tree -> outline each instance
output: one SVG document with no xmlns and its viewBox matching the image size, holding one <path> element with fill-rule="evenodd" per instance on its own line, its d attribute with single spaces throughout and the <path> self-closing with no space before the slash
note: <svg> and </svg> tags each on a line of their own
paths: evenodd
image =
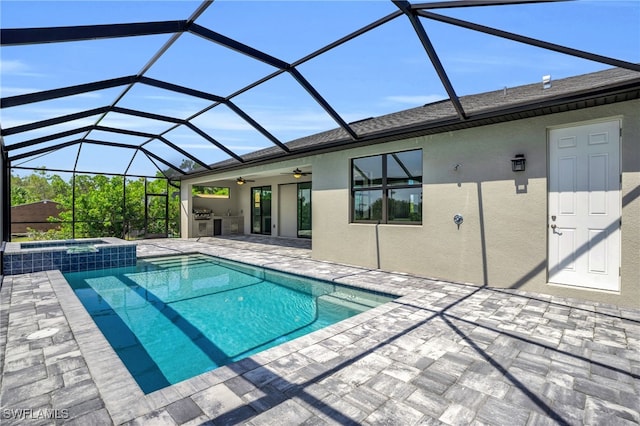
<svg viewBox="0 0 640 426">
<path fill-rule="evenodd" d="M 194 171 L 195 170 L 203 168 L 197 163 L 192 160 L 188 159 L 183 159 L 180 165 L 180 169 L 186 172 Z"/>
<path fill-rule="evenodd" d="M 49 218 L 49 220 L 62 223 L 59 231 L 49 233 L 42 238 L 101 237 L 110 236 L 121 237 L 136 237 L 144 233 L 165 233 L 165 225 L 168 221 L 168 235 L 180 235 L 180 198 L 173 195 L 179 192 L 179 185 L 174 183 L 172 187 L 159 171 L 157 178 L 127 178 L 121 176 L 89 175 L 77 174 L 67 182 L 60 175 L 47 175 L 44 168 L 26 177 L 11 175 L 12 205 L 21 204 L 49 199 L 58 202 L 62 208 L 58 218 Z M 145 218 L 145 201 L 147 209 L 148 218 Z M 169 212 L 167 219 L 167 208 Z"/>
<path fill-rule="evenodd" d="M 122 236 L 124 227 L 123 204 L 124 193 L 123 188 L 123 178 L 119 176 L 107 177 L 103 175 L 76 175 L 75 180 L 75 237 Z M 66 222 L 63 226 L 63 230 L 71 230 L 73 219 L 73 193 L 61 194 L 58 200 L 64 207 L 65 211 L 59 215 Z"/>
<path fill-rule="evenodd" d="M 31 195 L 27 189 L 21 186 L 18 186 L 12 175 L 11 192 L 11 205 L 19 205 L 26 204 L 31 202 Z"/>
<path fill-rule="evenodd" d="M 11 205 L 18 205 L 37 202 L 45 200 L 55 200 L 56 194 L 52 185 L 52 181 L 56 175 L 46 175 L 46 169 L 42 168 L 27 176 L 23 177 L 11 174 Z"/>
</svg>

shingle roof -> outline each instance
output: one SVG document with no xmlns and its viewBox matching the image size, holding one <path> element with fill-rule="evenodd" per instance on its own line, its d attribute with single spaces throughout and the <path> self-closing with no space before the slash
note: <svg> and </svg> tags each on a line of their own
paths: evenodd
<svg viewBox="0 0 640 426">
<path fill-rule="evenodd" d="M 613 69 L 551 81 L 551 88 L 543 89 L 542 82 L 461 97 L 460 101 L 467 115 L 467 120 L 460 120 L 451 101 L 445 100 L 353 123 L 352 127 L 363 140 L 354 142 L 343 129 L 338 128 L 294 140 L 285 144 L 290 148 L 292 153 L 306 154 L 327 149 L 345 149 L 365 143 L 374 143 L 423 134 L 429 134 L 558 112 L 570 109 L 576 109 L 608 103 L 640 98 L 640 72 L 617 68 Z M 211 165 L 213 170 L 243 167 L 250 163 L 273 161 L 281 151 L 274 147 L 253 152 L 243 156 L 245 163 L 239 166 L 235 161 L 229 160 Z"/>
</svg>

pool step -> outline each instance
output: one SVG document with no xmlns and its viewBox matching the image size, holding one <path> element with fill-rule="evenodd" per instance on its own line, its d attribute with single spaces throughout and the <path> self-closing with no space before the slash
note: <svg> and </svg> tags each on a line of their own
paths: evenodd
<svg viewBox="0 0 640 426">
<path fill-rule="evenodd" d="M 206 261 L 205 259 L 199 258 L 188 259 L 187 261 L 181 258 L 180 259 L 162 258 L 147 258 L 149 259 L 144 259 L 146 262 L 154 265 L 159 267 L 166 268 L 184 266 L 188 266 L 190 267 L 200 265 L 211 265 L 211 263 Z"/>
<path fill-rule="evenodd" d="M 338 292 L 333 292 L 333 293 L 322 295 L 317 299 L 336 305 L 355 310 L 360 311 L 364 311 L 374 307 L 380 305 L 374 301 L 361 298 L 355 298 L 350 295 L 346 293 Z"/>
</svg>

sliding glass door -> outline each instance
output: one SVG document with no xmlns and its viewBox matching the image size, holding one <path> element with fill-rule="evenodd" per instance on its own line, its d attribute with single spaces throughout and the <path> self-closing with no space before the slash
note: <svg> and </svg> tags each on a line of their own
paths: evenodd
<svg viewBox="0 0 640 426">
<path fill-rule="evenodd" d="M 252 188 L 252 211 L 251 215 L 252 227 L 252 233 L 271 235 L 271 213 L 272 195 L 271 186 L 264 186 L 262 187 L 256 187 Z"/>
<path fill-rule="evenodd" d="M 297 236 L 300 238 L 311 238 L 312 234 L 311 198 L 311 182 L 297 183 Z"/>
</svg>

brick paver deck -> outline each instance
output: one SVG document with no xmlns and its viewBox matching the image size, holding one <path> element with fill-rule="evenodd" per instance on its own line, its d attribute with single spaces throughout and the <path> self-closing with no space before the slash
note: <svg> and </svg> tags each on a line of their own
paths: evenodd
<svg viewBox="0 0 640 426">
<path fill-rule="evenodd" d="M 436 424 L 546 425 L 551 424 L 628 425 L 640 423 L 640 310 L 530 293 L 445 282 L 312 260 L 307 242 L 260 238 L 204 238 L 197 240 L 152 240 L 139 243 L 138 256 L 199 252 L 401 295 L 397 300 L 249 358 L 144 396 L 58 271 L 53 271 L 5 277 L 0 294 L 0 368 L 0 424 L 149 424 L 158 425 L 237 424 L 262 425 L 382 424 L 391 425 Z"/>
</svg>

